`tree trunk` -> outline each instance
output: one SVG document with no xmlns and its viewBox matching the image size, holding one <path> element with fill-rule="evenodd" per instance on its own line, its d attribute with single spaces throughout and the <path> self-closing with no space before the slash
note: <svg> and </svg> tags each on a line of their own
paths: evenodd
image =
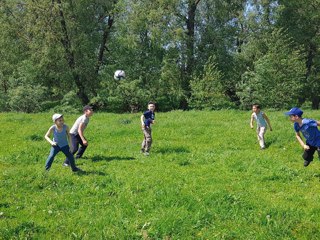
<svg viewBox="0 0 320 240">
<path fill-rule="evenodd" d="M 312 69 L 313 63 L 313 61 L 316 55 L 317 49 L 317 48 L 313 43 L 309 43 L 308 48 L 309 46 L 308 53 L 306 63 L 307 70 L 306 75 L 306 80 L 310 77 Z M 312 109 L 319 109 L 319 95 L 315 95 L 317 96 L 310 96 L 310 99 L 312 103 Z M 311 85 L 310 87 L 312 87 Z"/>
<path fill-rule="evenodd" d="M 189 98 L 191 93 L 190 86 L 190 76 L 191 76 L 193 72 L 194 60 L 194 42 L 195 18 L 197 6 L 199 4 L 200 0 L 189 0 L 188 7 L 188 9 L 186 21 L 187 30 L 186 51 L 186 64 L 184 72 L 182 87 L 186 94 L 187 98 Z M 187 99 L 185 99 L 180 103 L 180 107 L 183 109 L 187 109 L 188 105 L 187 103 Z"/>
<path fill-rule="evenodd" d="M 111 27 L 112 27 L 114 19 L 112 15 L 111 17 L 109 14 L 108 19 L 108 24 L 105 29 L 103 33 L 102 41 L 100 47 L 98 55 L 98 60 L 96 68 L 96 75 L 98 75 L 99 70 L 103 62 L 103 58 L 105 50 L 107 50 L 106 44 L 107 42 Z"/>
<path fill-rule="evenodd" d="M 69 66 L 72 72 L 73 78 L 76 85 L 78 89 L 77 90 L 77 95 L 80 99 L 84 106 L 85 105 L 89 103 L 89 99 L 86 93 L 85 92 L 85 88 L 81 81 L 80 75 L 76 72 L 75 68 L 76 66 L 75 61 L 74 54 L 71 47 L 71 42 L 69 36 L 65 19 L 61 4 L 61 0 L 57 0 L 57 2 L 59 9 L 59 13 L 61 18 L 60 22 L 63 33 L 63 38 L 61 39 L 61 43 L 63 44 L 66 54 L 66 58 Z"/>
<path fill-rule="evenodd" d="M 319 96 L 315 96 L 313 97 L 312 98 L 312 109 L 319 109 L 320 99 L 320 97 Z"/>
</svg>

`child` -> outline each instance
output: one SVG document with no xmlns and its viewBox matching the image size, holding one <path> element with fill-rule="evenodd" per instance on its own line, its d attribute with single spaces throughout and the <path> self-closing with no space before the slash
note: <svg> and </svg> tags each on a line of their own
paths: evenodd
<svg viewBox="0 0 320 240">
<path fill-rule="evenodd" d="M 291 111 L 285 113 L 285 114 L 290 116 L 290 120 L 294 123 L 294 129 L 296 133 L 296 138 L 304 150 L 304 152 L 302 156 L 304 160 L 304 166 L 307 167 L 313 160 L 313 156 L 316 150 L 318 151 L 318 155 L 320 159 L 320 132 L 318 128 L 319 125 L 320 127 L 320 121 L 316 121 L 312 119 L 310 119 L 302 118 L 303 111 L 300 109 L 296 107 L 293 108 L 289 110 Z M 300 130 L 306 140 L 306 144 L 304 144 L 300 134 Z"/>
<path fill-rule="evenodd" d="M 70 164 L 73 172 L 81 171 L 80 170 L 80 169 L 76 167 L 73 156 L 70 151 L 69 145 L 70 139 L 69 130 L 68 126 L 64 124 L 63 114 L 54 114 L 52 117 L 53 122 L 55 123 L 54 125 L 50 127 L 45 136 L 45 138 L 50 144 L 52 146 L 48 157 L 46 163 L 45 168 L 47 171 L 50 169 L 53 162 L 55 156 L 61 151 L 63 152 L 68 159 L 70 159 Z M 53 140 L 49 139 L 51 134 L 53 134 Z"/>
<path fill-rule="evenodd" d="M 88 145 L 88 141 L 87 140 L 84 136 L 84 132 L 89 122 L 89 118 L 93 115 L 93 110 L 91 106 L 87 105 L 83 108 L 83 115 L 80 116 L 75 122 L 70 130 L 72 149 L 71 154 L 72 152 L 72 155 L 76 154 L 76 159 L 77 159 L 81 158 L 85 151 Z M 63 165 L 65 166 L 69 166 L 70 162 L 67 157 Z M 79 147 L 80 144 L 80 149 Z"/>
<path fill-rule="evenodd" d="M 141 152 L 148 156 L 149 154 L 152 142 L 152 137 L 151 124 L 155 123 L 154 122 L 155 116 L 154 109 L 155 111 L 155 103 L 153 102 L 149 102 L 148 105 L 148 110 L 144 112 L 141 116 L 141 120 L 142 130 L 144 135 L 144 139 L 142 143 Z"/>
<path fill-rule="evenodd" d="M 267 128 L 267 123 L 269 126 L 271 132 L 272 130 L 272 129 L 269 118 L 267 117 L 265 113 L 262 112 L 260 107 L 258 104 L 254 104 L 253 106 L 252 104 L 252 110 L 253 112 L 251 116 L 250 126 L 253 130 L 253 121 L 256 120 L 257 122 L 257 136 L 261 150 L 265 149 L 265 141 L 264 136 L 266 132 Z"/>
</svg>

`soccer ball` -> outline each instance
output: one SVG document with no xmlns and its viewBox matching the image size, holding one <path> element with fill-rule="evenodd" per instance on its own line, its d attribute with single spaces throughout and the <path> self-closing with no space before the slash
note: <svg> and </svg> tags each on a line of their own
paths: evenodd
<svg viewBox="0 0 320 240">
<path fill-rule="evenodd" d="M 116 70 L 114 74 L 114 79 L 117 80 L 121 80 L 125 78 L 125 72 L 122 70 Z"/>
</svg>

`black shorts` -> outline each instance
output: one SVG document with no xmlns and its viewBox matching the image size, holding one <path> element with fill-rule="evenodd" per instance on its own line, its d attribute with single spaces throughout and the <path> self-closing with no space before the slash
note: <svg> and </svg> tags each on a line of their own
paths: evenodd
<svg viewBox="0 0 320 240">
<path fill-rule="evenodd" d="M 316 147 L 308 145 L 310 148 L 309 150 L 305 150 L 302 156 L 304 160 L 311 161 L 313 160 L 313 156 L 316 150 L 318 152 L 318 156 L 320 160 L 320 147 Z"/>
</svg>

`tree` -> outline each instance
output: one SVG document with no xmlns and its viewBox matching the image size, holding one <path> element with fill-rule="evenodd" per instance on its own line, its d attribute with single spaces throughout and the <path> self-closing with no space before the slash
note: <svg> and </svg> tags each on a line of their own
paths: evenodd
<svg viewBox="0 0 320 240">
<path fill-rule="evenodd" d="M 231 104 L 227 97 L 223 93 L 223 87 L 221 83 L 223 77 L 221 71 L 218 70 L 217 65 L 214 57 L 210 57 L 204 67 L 204 71 L 203 75 L 199 77 L 195 77 L 190 83 L 191 87 L 191 96 L 189 99 L 189 107 L 196 109 L 220 109 L 225 108 L 231 105 Z"/>
<path fill-rule="evenodd" d="M 303 1 L 299 0 L 293 1 L 287 1 L 279 0 L 279 18 L 277 22 L 277 25 L 287 29 L 289 36 L 293 39 L 297 46 L 302 46 L 305 53 L 305 58 L 306 72 L 304 80 L 306 84 L 303 93 L 300 97 L 300 103 L 309 99 L 312 103 L 312 108 L 318 109 L 320 105 L 320 80 L 319 82 L 320 74 L 320 29 L 319 25 L 320 19 L 320 2 L 318 1 L 307 0 Z"/>
<path fill-rule="evenodd" d="M 238 93 L 243 108 L 249 108 L 251 104 L 255 102 L 261 104 L 265 107 L 271 107 L 281 109 L 291 107 L 298 104 L 299 95 L 300 95 L 303 88 L 303 81 L 305 69 L 303 58 L 299 50 L 294 48 L 292 41 L 282 29 L 275 29 L 270 36 L 265 36 L 265 46 L 267 50 L 266 53 L 254 62 L 253 70 L 249 70 L 243 74 L 243 81 L 238 84 Z"/>
</svg>

